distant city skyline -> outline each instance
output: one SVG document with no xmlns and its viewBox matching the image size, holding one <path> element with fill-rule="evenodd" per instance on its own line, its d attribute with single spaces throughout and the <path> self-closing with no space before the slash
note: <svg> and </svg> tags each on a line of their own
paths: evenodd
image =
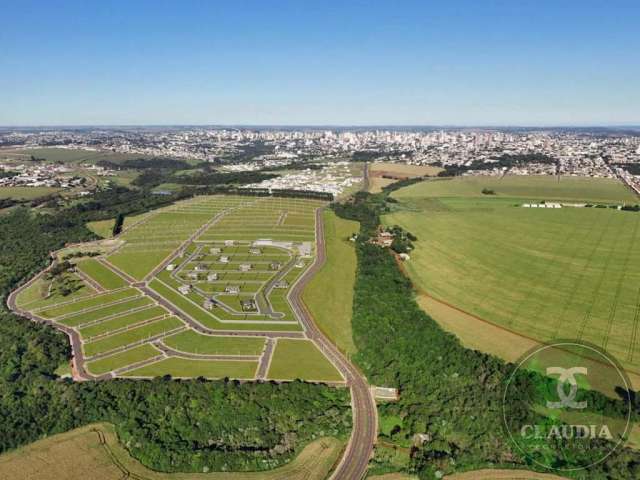
<svg viewBox="0 0 640 480">
<path fill-rule="evenodd" d="M 632 1 L 502 2 L 295 2 L 164 2 L 146 1 L 115 1 L 103 4 L 68 1 L 52 4 L 40 0 L 6 4 L 2 10 L 8 20 L 0 31 L 0 106 L 0 126 L 120 126 L 185 125 L 255 127 L 435 127 L 450 128 L 547 127 L 637 127 L 640 123 L 640 65 L 638 61 L 640 4 Z"/>
</svg>

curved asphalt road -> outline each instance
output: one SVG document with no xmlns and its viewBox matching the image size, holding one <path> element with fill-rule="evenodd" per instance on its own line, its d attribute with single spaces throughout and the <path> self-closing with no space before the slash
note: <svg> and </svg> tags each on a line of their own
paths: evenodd
<svg viewBox="0 0 640 480">
<path fill-rule="evenodd" d="M 324 334 L 316 326 L 308 309 L 302 300 L 301 295 L 305 285 L 321 268 L 325 262 L 326 257 L 324 241 L 324 235 L 322 209 L 317 209 L 316 214 L 316 225 L 317 253 L 315 262 L 300 278 L 291 290 L 290 302 L 298 317 L 304 325 L 307 334 L 340 371 L 347 381 L 351 391 L 353 415 L 353 427 L 351 437 L 341 461 L 332 475 L 331 480 L 359 480 L 364 478 L 377 435 L 377 409 L 368 384 L 366 380 L 358 370 L 347 360 Z"/>
</svg>

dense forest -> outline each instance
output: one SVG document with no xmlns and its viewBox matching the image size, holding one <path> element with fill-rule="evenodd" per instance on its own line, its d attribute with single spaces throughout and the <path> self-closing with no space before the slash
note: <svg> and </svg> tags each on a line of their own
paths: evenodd
<svg viewBox="0 0 640 480">
<path fill-rule="evenodd" d="M 21 207 L 0 217 L 0 296 L 3 302 L 0 315 L 0 452 L 95 421 L 108 421 L 114 423 L 120 438 L 132 454 L 150 468 L 169 471 L 238 470 L 264 469 L 283 464 L 313 438 L 328 435 L 345 437 L 350 430 L 351 412 L 348 390 L 297 382 L 285 384 L 195 380 L 177 381 L 166 378 L 149 381 L 121 380 L 77 383 L 59 378 L 54 373 L 59 366 L 68 362 L 71 353 L 67 337 L 50 327 L 33 323 L 8 312 L 3 301 L 13 288 L 48 264 L 50 251 L 60 248 L 66 243 L 90 239 L 94 237 L 84 226 L 84 221 L 124 210 L 156 206 L 151 198 L 138 196 L 137 192 L 123 191 L 121 199 L 115 192 L 54 214 L 38 214 Z"/>
<path fill-rule="evenodd" d="M 464 348 L 455 336 L 444 331 L 416 303 L 411 282 L 403 275 L 390 251 L 368 242 L 380 224 L 379 216 L 390 208 L 387 199 L 390 191 L 418 180 L 409 180 L 392 186 L 380 194 L 358 193 L 350 203 L 333 205 L 339 216 L 362 222 L 356 245 L 358 260 L 352 327 L 358 353 L 354 358 L 373 384 L 397 387 L 400 392 L 399 402 L 379 405 L 380 422 L 396 422 L 383 439 L 405 448 L 412 448 L 409 471 L 424 479 L 438 478 L 445 473 L 495 466 L 536 469 L 508 440 L 508 435 L 502 429 L 502 404 L 503 382 L 513 367 L 492 356 Z M 629 449 L 619 449 L 604 462 L 584 471 L 571 474 L 576 478 L 603 479 L 625 479 L 640 478 L 640 454 Z M 591 405 L 606 408 L 614 416 L 621 416 L 626 404 L 593 392 L 587 394 Z M 524 395 L 534 396 L 534 383 L 551 381 L 535 375 L 520 375 L 517 380 Z M 379 454 L 373 462 L 374 472 L 382 473 L 399 469 Z M 537 421 L 541 419 L 514 404 L 508 414 Z M 578 462 L 580 458 L 555 458 L 556 465 L 566 467 Z M 428 440 L 418 446 L 412 446 L 415 434 L 424 434 Z M 605 451 L 609 444 L 602 442 L 595 448 Z M 597 455 L 593 448 L 586 455 Z"/>
</svg>

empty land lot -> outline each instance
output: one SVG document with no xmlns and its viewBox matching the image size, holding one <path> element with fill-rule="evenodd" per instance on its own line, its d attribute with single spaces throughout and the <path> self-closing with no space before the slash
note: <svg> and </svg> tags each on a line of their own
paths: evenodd
<svg viewBox="0 0 640 480">
<path fill-rule="evenodd" d="M 404 266 L 420 289 L 438 300 L 446 302 L 491 323 L 537 340 L 560 338 L 576 338 L 590 341 L 605 348 L 613 354 L 631 371 L 640 371 L 639 334 L 640 318 L 640 214 L 607 208 L 522 208 L 522 203 L 555 200 L 570 202 L 596 202 L 619 203 L 636 201 L 631 193 L 616 181 L 580 178 L 532 177 L 466 177 L 453 180 L 427 181 L 401 189 L 392 195 L 400 202 L 394 212 L 384 217 L 384 223 L 397 224 L 417 235 L 416 249 Z M 493 335 L 487 337 L 487 342 L 501 342 L 509 339 Z M 496 195 L 482 195 L 482 188 L 494 189 Z"/>
</svg>

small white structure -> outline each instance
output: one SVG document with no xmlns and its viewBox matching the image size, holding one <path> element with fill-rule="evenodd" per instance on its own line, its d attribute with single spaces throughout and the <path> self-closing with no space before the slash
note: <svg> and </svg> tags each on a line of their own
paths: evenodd
<svg viewBox="0 0 640 480">
<path fill-rule="evenodd" d="M 219 258 L 219 262 L 222 263 L 226 264 L 229 263 L 229 257 L 227 256 L 220 256 Z"/>
<path fill-rule="evenodd" d="M 269 266 L 270 270 L 272 270 L 276 271 L 281 269 L 282 267 L 282 263 L 280 262 L 271 262 Z"/>
<path fill-rule="evenodd" d="M 252 265 L 247 263 L 244 263 L 239 265 L 239 270 L 242 272 L 247 272 L 251 270 L 252 269 Z"/>
<path fill-rule="evenodd" d="M 235 285 L 230 285 L 225 287 L 225 293 L 232 294 L 239 294 L 240 292 L 240 287 Z"/>
<path fill-rule="evenodd" d="M 198 274 L 199 273 L 191 271 L 193 272 L 189 272 L 187 276 L 189 277 L 187 278 L 194 280 L 198 280 Z"/>
<path fill-rule="evenodd" d="M 302 260 L 298 260 L 295 265 L 296 268 L 304 268 L 305 266 L 305 262 Z"/>
<path fill-rule="evenodd" d="M 216 303 L 212 300 L 208 298 L 206 299 L 205 299 L 203 303 L 203 307 L 208 310 L 212 310 L 214 308 L 215 304 Z"/>
<path fill-rule="evenodd" d="M 213 282 L 217 280 L 218 280 L 218 274 L 214 272 L 207 274 L 207 281 L 209 282 Z"/>
<path fill-rule="evenodd" d="M 206 265 L 202 264 L 197 264 L 195 268 L 196 271 L 201 272 L 206 270 Z"/>
<path fill-rule="evenodd" d="M 175 269 L 175 265 L 173 264 L 168 264 L 166 267 L 166 271 L 173 271 Z"/>
<path fill-rule="evenodd" d="M 406 253 L 400 253 L 399 256 L 403 261 L 409 260 L 410 258 L 410 256 Z"/>
<path fill-rule="evenodd" d="M 178 288 L 179 292 L 184 295 L 185 295 L 189 294 L 191 290 L 191 286 L 189 285 L 180 285 Z"/>
<path fill-rule="evenodd" d="M 233 246 L 235 245 L 235 241 L 233 240 L 225 240 L 224 243 L 225 246 Z"/>
<path fill-rule="evenodd" d="M 262 250 L 259 248 L 250 248 L 249 251 L 250 254 L 253 255 L 260 255 L 262 254 Z"/>
<path fill-rule="evenodd" d="M 222 252 L 222 249 L 219 247 L 213 247 L 209 249 L 210 254 L 214 255 L 218 254 Z"/>
</svg>

